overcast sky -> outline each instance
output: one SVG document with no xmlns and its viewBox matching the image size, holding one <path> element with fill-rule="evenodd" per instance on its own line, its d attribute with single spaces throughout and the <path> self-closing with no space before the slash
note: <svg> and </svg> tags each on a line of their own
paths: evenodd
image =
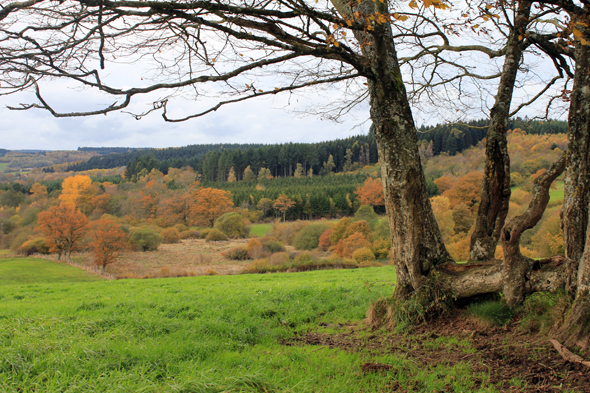
<svg viewBox="0 0 590 393">
<path fill-rule="evenodd" d="M 252 100 L 224 107 L 206 116 L 181 123 L 166 123 L 159 113 L 153 113 L 141 120 L 136 120 L 128 114 L 118 113 L 81 118 L 56 118 L 44 110 L 13 111 L 6 108 L 7 104 L 14 105 L 27 101 L 28 97 L 0 97 L 0 136 L 0 148 L 17 149 L 74 150 L 81 146 L 151 147 L 175 147 L 193 144 L 224 143 L 260 143 L 315 142 L 343 138 L 368 132 L 370 124 L 367 120 L 369 115 L 367 106 L 362 106 L 340 124 L 324 120 L 314 116 L 297 116 L 295 109 L 304 109 L 308 104 L 305 97 L 292 98 L 289 106 L 286 96 Z M 78 103 L 78 93 L 67 89 L 56 88 L 59 108 L 83 109 Z M 176 107 L 188 112 L 194 103 L 177 99 Z"/>
</svg>

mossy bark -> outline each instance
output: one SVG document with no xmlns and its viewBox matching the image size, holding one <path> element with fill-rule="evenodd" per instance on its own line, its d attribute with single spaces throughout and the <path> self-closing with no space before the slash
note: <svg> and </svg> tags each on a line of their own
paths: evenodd
<svg viewBox="0 0 590 393">
<path fill-rule="evenodd" d="M 568 147 L 566 153 L 566 170 L 564 182 L 564 194 L 563 217 L 562 221 L 565 247 L 565 254 L 568 259 L 567 278 L 567 289 L 571 296 L 576 294 L 578 264 L 582 257 L 586 245 L 590 200 L 590 72 L 590 46 L 576 42 L 575 52 L 576 64 L 575 74 L 571 97 L 568 121 Z M 586 28 L 586 37 L 590 29 Z"/>
<path fill-rule="evenodd" d="M 555 162 L 547 172 L 536 179 L 534 189 L 534 195 L 526 211 L 521 215 L 514 218 L 503 227 L 502 232 L 502 243 L 504 254 L 504 261 L 502 274 L 503 288 L 503 293 L 508 304 L 514 305 L 522 303 L 525 294 L 526 284 L 533 266 L 533 260 L 522 255 L 520 251 L 520 239 L 523 232 L 534 227 L 542 217 L 550 198 L 549 195 L 549 189 L 554 180 L 564 171 L 566 160 L 564 154 L 559 160 Z"/>
<path fill-rule="evenodd" d="M 520 1 L 513 28 L 511 30 L 506 47 L 506 54 L 494 105 L 490 113 L 490 123 L 487 134 L 486 145 L 486 163 L 482 185 L 481 200 L 478 210 L 474 231 L 471 238 L 469 261 L 473 263 L 494 259 L 495 250 L 509 209 L 510 191 L 510 161 L 507 144 L 507 132 L 510 109 L 516 78 L 524 50 L 526 46 L 523 41 L 530 14 L 531 2 L 527 1 Z"/>
<path fill-rule="evenodd" d="M 404 297 L 419 288 L 423 277 L 429 273 L 437 264 L 451 260 L 445 247 L 431 207 L 417 145 L 417 133 L 398 63 L 396 50 L 390 24 L 372 24 L 369 30 L 355 32 L 355 37 L 359 42 L 371 73 L 367 75 L 370 97 L 371 117 L 374 126 L 384 185 L 385 203 L 391 230 L 392 251 L 395 263 L 397 276 L 396 296 Z M 356 10 L 368 16 L 375 13 L 388 14 L 387 3 L 369 0 L 358 3 L 339 0 L 332 0 L 339 13 L 349 19 L 354 19 L 353 14 Z"/>
</svg>

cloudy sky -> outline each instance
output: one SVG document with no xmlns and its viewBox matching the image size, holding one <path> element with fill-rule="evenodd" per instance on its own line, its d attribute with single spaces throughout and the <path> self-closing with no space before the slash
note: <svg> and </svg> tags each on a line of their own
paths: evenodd
<svg viewBox="0 0 590 393">
<path fill-rule="evenodd" d="M 206 116 L 181 123 L 166 123 L 159 113 L 153 113 L 141 120 L 135 120 L 130 114 L 120 113 L 78 118 L 56 118 L 44 110 L 12 111 L 5 106 L 35 101 L 30 95 L 0 97 L 0 148 L 19 149 L 74 150 L 83 146 L 151 147 L 174 147 L 192 144 L 221 143 L 258 143 L 313 142 L 342 138 L 368 132 L 368 106 L 361 106 L 339 124 L 312 116 L 301 116 L 294 112 L 303 110 L 310 105 L 319 105 L 330 98 L 313 94 L 309 96 L 292 97 L 288 102 L 287 96 L 274 96 L 270 98 L 252 100 L 224 107 Z M 56 109 L 67 110 L 92 110 L 97 105 L 113 102 L 105 98 L 97 104 L 92 102 L 81 104 L 89 93 L 75 91 L 61 86 L 46 90 L 51 102 L 56 105 Z M 174 109 L 187 114 L 196 103 L 177 98 Z M 149 99 L 136 104 L 136 109 L 149 108 Z"/>
</svg>

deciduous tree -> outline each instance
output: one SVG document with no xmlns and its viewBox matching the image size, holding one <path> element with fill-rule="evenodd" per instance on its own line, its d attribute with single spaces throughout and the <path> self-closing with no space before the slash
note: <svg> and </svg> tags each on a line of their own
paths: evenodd
<svg viewBox="0 0 590 393">
<path fill-rule="evenodd" d="M 128 248 L 128 235 L 122 230 L 121 225 L 109 218 L 103 218 L 91 223 L 89 227 L 89 231 L 91 239 L 91 245 L 94 261 L 100 267 L 103 274 L 105 273 L 106 266 L 114 262 L 120 253 Z"/>
<path fill-rule="evenodd" d="M 355 192 L 355 193 L 360 200 L 362 205 L 383 206 L 385 202 L 383 191 L 383 182 L 379 178 L 374 179 L 370 177 L 365 180 L 365 181 L 362 187 L 358 187 Z"/>
<path fill-rule="evenodd" d="M 71 251 L 79 240 L 85 235 L 87 228 L 88 220 L 85 215 L 74 209 L 69 203 L 62 202 L 58 206 L 54 206 L 43 212 L 39 213 L 36 229 L 45 234 L 52 250 L 58 252 L 58 260 L 61 256 L 63 251 L 68 262 L 70 261 Z"/>
<path fill-rule="evenodd" d="M 192 194 L 193 203 L 191 209 L 190 215 L 191 219 L 191 223 L 202 226 L 213 227 L 216 219 L 224 214 L 233 210 L 234 206 L 230 192 L 212 188 L 203 188 L 196 191 Z"/>
<path fill-rule="evenodd" d="M 285 220 L 285 216 L 288 210 L 295 205 L 295 202 L 282 193 L 275 201 L 273 205 L 274 209 L 278 210 L 282 215 L 282 218 L 284 222 Z"/>
</svg>

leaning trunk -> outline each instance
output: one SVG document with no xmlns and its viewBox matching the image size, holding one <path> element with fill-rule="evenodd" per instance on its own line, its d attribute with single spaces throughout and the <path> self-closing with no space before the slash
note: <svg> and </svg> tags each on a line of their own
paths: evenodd
<svg viewBox="0 0 590 393">
<path fill-rule="evenodd" d="M 421 285 L 423 276 L 427 275 L 435 266 L 451 259 L 445 247 L 431 207 L 417 145 L 417 133 L 400 71 L 390 25 L 386 23 L 373 25 L 371 32 L 356 31 L 355 36 L 361 45 L 363 54 L 367 60 L 369 68 L 367 77 L 369 88 L 371 113 L 381 166 L 384 186 L 385 204 L 391 230 L 392 252 L 394 256 L 397 278 L 396 296 L 403 297 L 418 289 Z M 371 15 L 377 12 L 385 15 L 389 13 L 386 2 L 376 2 L 367 0 L 360 3 L 337 0 L 331 1 L 343 16 L 354 20 L 353 13 L 358 11 L 365 15 Z"/>
<path fill-rule="evenodd" d="M 514 25 L 509 36 L 504 64 L 494 105 L 490 113 L 490 123 L 487 134 L 486 147 L 486 162 L 480 202 L 474 232 L 471 238 L 469 261 L 475 262 L 493 259 L 498 241 L 508 213 L 510 194 L 510 161 L 508 152 L 506 136 L 510 111 L 510 107 L 517 73 L 525 46 L 523 42 L 519 37 L 523 37 L 528 25 L 531 5 L 530 1 L 520 1 Z"/>
<path fill-rule="evenodd" d="M 576 42 L 575 54 L 576 64 L 574 83 L 571 95 L 568 123 L 568 147 L 566 153 L 567 159 L 564 185 L 563 228 L 565 247 L 565 254 L 568 259 L 567 274 L 567 291 L 573 296 L 576 292 L 578 264 L 584 252 L 586 243 L 590 201 L 590 72 L 590 46 Z"/>
<path fill-rule="evenodd" d="M 508 304 L 514 305 L 522 303 L 526 290 L 527 281 L 529 280 L 534 261 L 522 255 L 520 251 L 520 239 L 523 232 L 534 227 L 542 217 L 550 198 L 549 195 L 549 190 L 552 183 L 565 169 L 565 154 L 558 161 L 554 163 L 546 173 L 538 177 L 535 182 L 535 186 L 534 195 L 525 213 L 512 219 L 502 230 L 502 239 L 504 255 L 504 262 L 502 274 L 503 288 L 503 293 Z"/>
</svg>

